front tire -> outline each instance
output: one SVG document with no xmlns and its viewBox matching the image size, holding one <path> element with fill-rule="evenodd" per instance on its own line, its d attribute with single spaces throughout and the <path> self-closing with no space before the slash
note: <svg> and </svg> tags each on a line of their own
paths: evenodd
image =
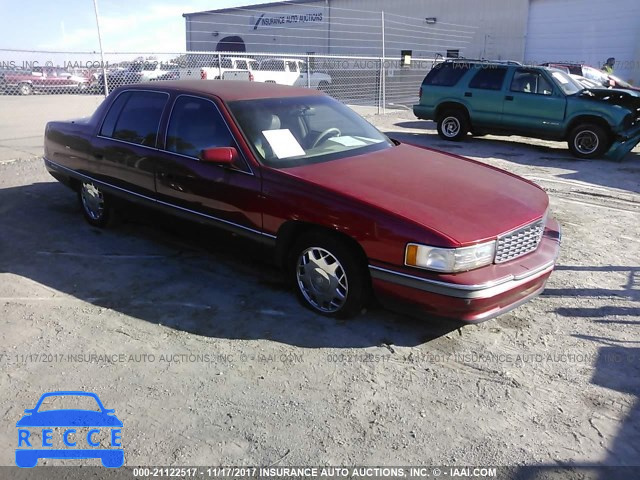
<svg viewBox="0 0 640 480">
<path fill-rule="evenodd" d="M 437 122 L 437 130 L 440 137 L 441 138 L 448 141 L 461 141 L 466 135 L 469 129 L 469 126 L 466 114 L 460 110 L 447 110 L 440 115 Z"/>
<path fill-rule="evenodd" d="M 101 228 L 108 226 L 111 222 L 114 215 L 109 198 L 104 193 L 99 187 L 90 182 L 83 182 L 80 186 L 78 193 L 79 202 L 85 219 L 90 225 Z"/>
<path fill-rule="evenodd" d="M 310 232 L 302 236 L 295 244 L 290 255 L 288 269 L 290 278 L 295 288 L 298 299 L 306 307 L 322 315 L 340 318 L 350 318 L 361 312 L 369 297 L 370 282 L 365 264 L 360 260 L 361 256 L 347 243 L 336 236 L 320 232 Z"/>
<path fill-rule="evenodd" d="M 583 124 L 574 128 L 571 132 L 568 141 L 568 147 L 573 156 L 584 159 L 591 159 L 601 157 L 608 149 L 610 145 L 610 137 L 606 130 L 598 125 L 594 124 Z"/>
</svg>

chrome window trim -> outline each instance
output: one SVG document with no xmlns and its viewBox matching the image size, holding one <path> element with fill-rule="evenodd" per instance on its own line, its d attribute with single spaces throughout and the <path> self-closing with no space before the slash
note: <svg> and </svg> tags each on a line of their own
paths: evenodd
<svg viewBox="0 0 640 480">
<path fill-rule="evenodd" d="M 156 93 L 166 95 L 168 100 L 171 95 L 167 92 L 147 89 L 127 89 L 120 92 L 111 103 L 108 110 L 105 112 L 96 134 L 97 137 L 121 142 L 127 144 L 149 148 L 158 151 L 157 145 L 159 139 L 162 116 L 166 107 L 166 102 L 161 114 L 156 133 L 155 146 L 151 147 L 146 145 L 139 144 L 101 135 L 101 131 L 106 117 L 116 101 L 122 94 L 130 92 L 139 92 Z M 126 103 L 124 107 L 126 107 Z"/>
<path fill-rule="evenodd" d="M 208 98 L 191 94 L 180 94 L 175 97 L 167 120 L 166 128 L 165 129 L 163 143 L 165 148 L 159 150 L 170 154 L 174 154 L 200 162 L 199 158 L 170 151 L 166 149 L 168 133 L 173 111 L 177 102 L 180 97 L 189 97 L 201 100 L 207 101 L 213 104 L 220 117 L 223 121 L 231 138 L 236 145 L 236 149 L 241 157 L 248 171 L 241 169 L 236 169 L 236 171 L 251 175 L 255 175 L 248 161 L 239 147 L 234 135 L 228 123 L 217 104 L 212 100 Z M 217 166 L 224 168 L 220 165 Z"/>
<path fill-rule="evenodd" d="M 423 278 L 377 266 L 369 265 L 372 277 L 416 289 L 458 298 L 475 299 L 490 298 L 505 292 L 545 274 L 551 271 L 555 264 L 555 259 L 521 275 L 509 275 L 500 279 L 482 284 L 464 285 Z"/>
<path fill-rule="evenodd" d="M 244 230 L 251 232 L 255 234 L 273 239 L 278 238 L 274 235 L 264 232 L 207 214 L 193 210 L 170 203 L 119 187 L 103 181 L 98 180 L 90 176 L 83 174 L 64 166 L 50 160 L 45 157 L 44 161 L 54 167 L 71 173 L 75 176 L 121 191 L 130 195 L 145 199 L 153 203 L 156 203 L 200 216 Z"/>
</svg>

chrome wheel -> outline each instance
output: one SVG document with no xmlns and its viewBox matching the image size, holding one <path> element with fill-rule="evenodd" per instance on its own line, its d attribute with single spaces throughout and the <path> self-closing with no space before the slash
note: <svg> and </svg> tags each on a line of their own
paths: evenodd
<svg viewBox="0 0 640 480">
<path fill-rule="evenodd" d="M 574 141 L 574 146 L 577 152 L 584 155 L 589 155 L 597 151 L 600 144 L 599 138 L 596 132 L 589 130 L 583 130 L 576 135 Z"/>
<path fill-rule="evenodd" d="M 460 134 L 461 129 L 461 125 L 459 119 L 453 116 L 449 116 L 442 120 L 442 131 L 445 136 L 449 138 L 453 138 Z"/>
<path fill-rule="evenodd" d="M 32 91 L 32 88 L 30 84 L 26 83 L 23 83 L 19 85 L 19 93 L 22 95 L 30 95 Z"/>
<path fill-rule="evenodd" d="M 347 299 L 348 291 L 348 282 L 345 270 L 336 257 L 329 251 L 319 247 L 311 247 L 304 250 L 298 258 L 296 268 L 296 277 L 299 289 L 307 302 L 316 309 L 324 313 L 336 313 L 343 307 Z"/>
<path fill-rule="evenodd" d="M 80 195 L 83 207 L 85 212 L 89 218 L 96 221 L 100 220 L 104 216 L 105 208 L 104 195 L 100 190 L 91 183 L 83 183 L 81 189 Z"/>
</svg>

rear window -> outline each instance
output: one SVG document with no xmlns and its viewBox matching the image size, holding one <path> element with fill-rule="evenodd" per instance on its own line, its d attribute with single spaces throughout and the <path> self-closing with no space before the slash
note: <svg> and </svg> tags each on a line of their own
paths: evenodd
<svg viewBox="0 0 640 480">
<path fill-rule="evenodd" d="M 435 86 L 454 86 L 460 79 L 471 67 L 471 65 L 467 63 L 460 63 L 457 62 L 453 63 L 445 63 L 434 66 L 425 78 L 423 84 Z"/>
<path fill-rule="evenodd" d="M 469 84 L 469 88 L 492 90 L 501 90 L 507 70 L 506 68 L 488 66 L 488 67 L 480 69 L 473 78 Z"/>
<path fill-rule="evenodd" d="M 147 146 L 154 147 L 156 143 L 156 138 L 162 112 L 169 96 L 163 93 L 142 91 L 136 92 L 131 91 L 121 94 L 112 105 L 104 120 L 101 130 L 101 135 L 107 137 Z"/>
</svg>

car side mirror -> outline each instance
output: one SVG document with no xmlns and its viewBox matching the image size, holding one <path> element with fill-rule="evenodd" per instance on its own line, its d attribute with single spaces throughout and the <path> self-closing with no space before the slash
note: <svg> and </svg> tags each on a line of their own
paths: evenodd
<svg viewBox="0 0 640 480">
<path fill-rule="evenodd" d="M 233 147 L 214 147 L 202 150 L 199 157 L 201 161 L 223 165 L 230 165 L 234 163 L 238 157 L 238 151 Z"/>
</svg>

